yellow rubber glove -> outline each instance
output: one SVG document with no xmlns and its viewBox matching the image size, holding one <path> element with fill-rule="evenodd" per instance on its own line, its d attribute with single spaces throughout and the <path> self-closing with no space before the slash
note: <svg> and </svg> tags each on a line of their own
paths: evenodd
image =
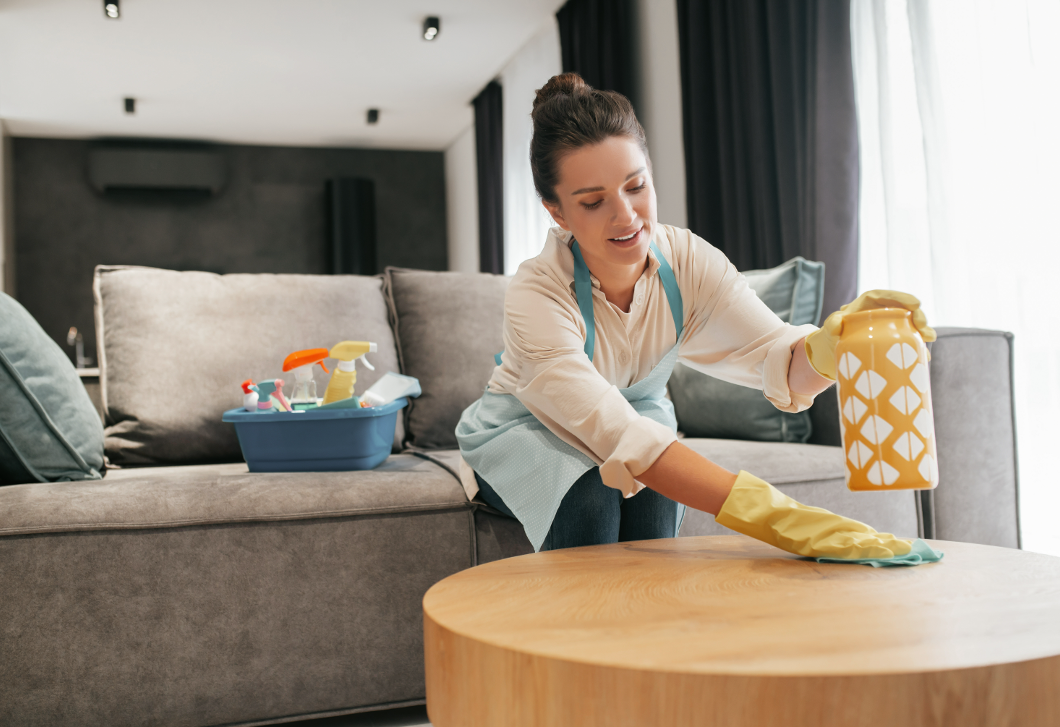
<svg viewBox="0 0 1060 727">
<path fill-rule="evenodd" d="M 926 343 L 936 340 L 936 333 L 927 323 L 926 316 L 920 308 L 920 301 L 912 295 L 896 291 L 882 290 L 872 290 L 863 294 L 828 317 L 819 330 L 807 336 L 805 340 L 806 354 L 811 365 L 820 375 L 836 381 L 836 362 L 835 352 L 843 327 L 843 320 L 847 314 L 883 308 L 903 308 L 912 312 L 913 323 Z"/>
<path fill-rule="evenodd" d="M 768 483 L 742 470 L 715 521 L 721 525 L 791 553 L 814 558 L 826 557 L 849 560 L 903 556 L 911 551 L 914 542 L 886 533 L 880 533 L 864 523 L 835 514 L 825 509 L 804 505 L 785 495 Z"/>
</svg>

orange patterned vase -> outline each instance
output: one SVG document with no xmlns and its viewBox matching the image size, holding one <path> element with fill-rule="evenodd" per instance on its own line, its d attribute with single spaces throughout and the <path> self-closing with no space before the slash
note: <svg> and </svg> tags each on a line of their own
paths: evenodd
<svg viewBox="0 0 1060 727">
<path fill-rule="evenodd" d="M 841 431 L 846 457 L 848 489 L 855 491 L 897 489 L 932 489 L 939 480 L 926 346 L 912 323 L 910 312 L 898 307 L 852 313 L 844 318 L 842 334 L 836 350 Z"/>
</svg>

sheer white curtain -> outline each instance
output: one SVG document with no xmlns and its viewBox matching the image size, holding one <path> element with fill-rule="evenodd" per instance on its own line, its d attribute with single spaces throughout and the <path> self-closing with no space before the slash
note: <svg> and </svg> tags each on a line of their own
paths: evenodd
<svg viewBox="0 0 1060 727">
<path fill-rule="evenodd" d="M 532 126 L 530 114 L 536 90 L 561 71 L 561 60 L 558 27 L 555 17 L 551 17 L 536 35 L 520 49 L 500 74 L 503 91 L 504 195 L 505 241 L 504 260 L 505 274 L 513 275 L 522 261 L 536 256 L 541 250 L 552 222 L 535 191 L 530 170 L 529 153 Z"/>
<path fill-rule="evenodd" d="M 1060 445 L 1060 320 L 1055 291 L 1060 285 L 1060 228 L 1055 217 L 1060 208 L 1060 43 L 1060 0 L 852 0 L 851 29 L 860 136 L 862 173 L 859 289 L 888 288 L 911 292 L 923 300 L 930 323 L 941 326 L 967 326 L 1008 330 L 1015 334 L 1015 369 L 1023 541 L 1025 548 L 1060 555 L 1060 531 L 1054 515 L 1060 511 L 1060 462 L 1051 455 Z"/>
</svg>

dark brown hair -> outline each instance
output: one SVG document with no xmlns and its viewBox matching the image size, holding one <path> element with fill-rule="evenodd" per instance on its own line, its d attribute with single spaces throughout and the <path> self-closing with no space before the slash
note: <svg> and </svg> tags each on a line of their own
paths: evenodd
<svg viewBox="0 0 1060 727">
<path fill-rule="evenodd" d="M 581 147 L 599 143 L 613 136 L 625 136 L 637 142 L 643 152 L 650 170 L 650 161 L 644 132 L 628 99 L 617 92 L 596 90 L 590 86 L 575 72 L 554 76 L 541 88 L 537 90 L 532 112 L 533 132 L 530 148 L 531 169 L 537 193 L 547 202 L 557 203 L 555 188 L 558 181 L 559 163 L 565 154 Z"/>
</svg>

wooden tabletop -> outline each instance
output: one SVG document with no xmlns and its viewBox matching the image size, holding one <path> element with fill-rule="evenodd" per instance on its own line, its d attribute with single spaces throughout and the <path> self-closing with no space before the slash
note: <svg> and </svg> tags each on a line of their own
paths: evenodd
<svg viewBox="0 0 1060 727">
<path fill-rule="evenodd" d="M 435 585 L 424 597 L 429 711 L 434 725 L 477 724 L 460 705 L 464 678 L 480 684 L 473 690 L 480 698 L 490 689 L 520 703 L 561 699 L 562 680 L 589 679 L 602 706 L 624 690 L 652 688 L 679 702 L 694 682 L 698 701 L 717 679 L 731 679 L 766 679 L 812 693 L 831 678 L 844 680 L 844 689 L 881 690 L 878 699 L 895 700 L 896 689 L 914 699 L 915 681 L 945 675 L 949 689 L 1009 689 L 997 683 L 1043 679 L 1060 693 L 1060 559 L 1016 550 L 951 542 L 931 542 L 947 554 L 942 562 L 901 569 L 818 563 L 787 554 L 743 536 L 668 539 L 554 551 L 501 560 L 458 573 Z M 522 685 L 553 669 L 559 671 L 548 696 Z M 656 724 L 699 724 L 703 722 L 657 721 L 650 704 L 638 714 Z M 615 693 L 609 698 L 597 694 L 602 673 Z M 492 724 L 548 724 L 548 721 L 499 721 L 495 709 Z M 613 715 L 598 723 L 586 714 L 584 724 L 621 724 Z M 1023 724 L 1034 724 L 1036 717 L 1023 715 Z M 1041 709 L 1060 709 L 1040 701 Z M 867 702 L 864 709 L 883 709 Z"/>
</svg>

